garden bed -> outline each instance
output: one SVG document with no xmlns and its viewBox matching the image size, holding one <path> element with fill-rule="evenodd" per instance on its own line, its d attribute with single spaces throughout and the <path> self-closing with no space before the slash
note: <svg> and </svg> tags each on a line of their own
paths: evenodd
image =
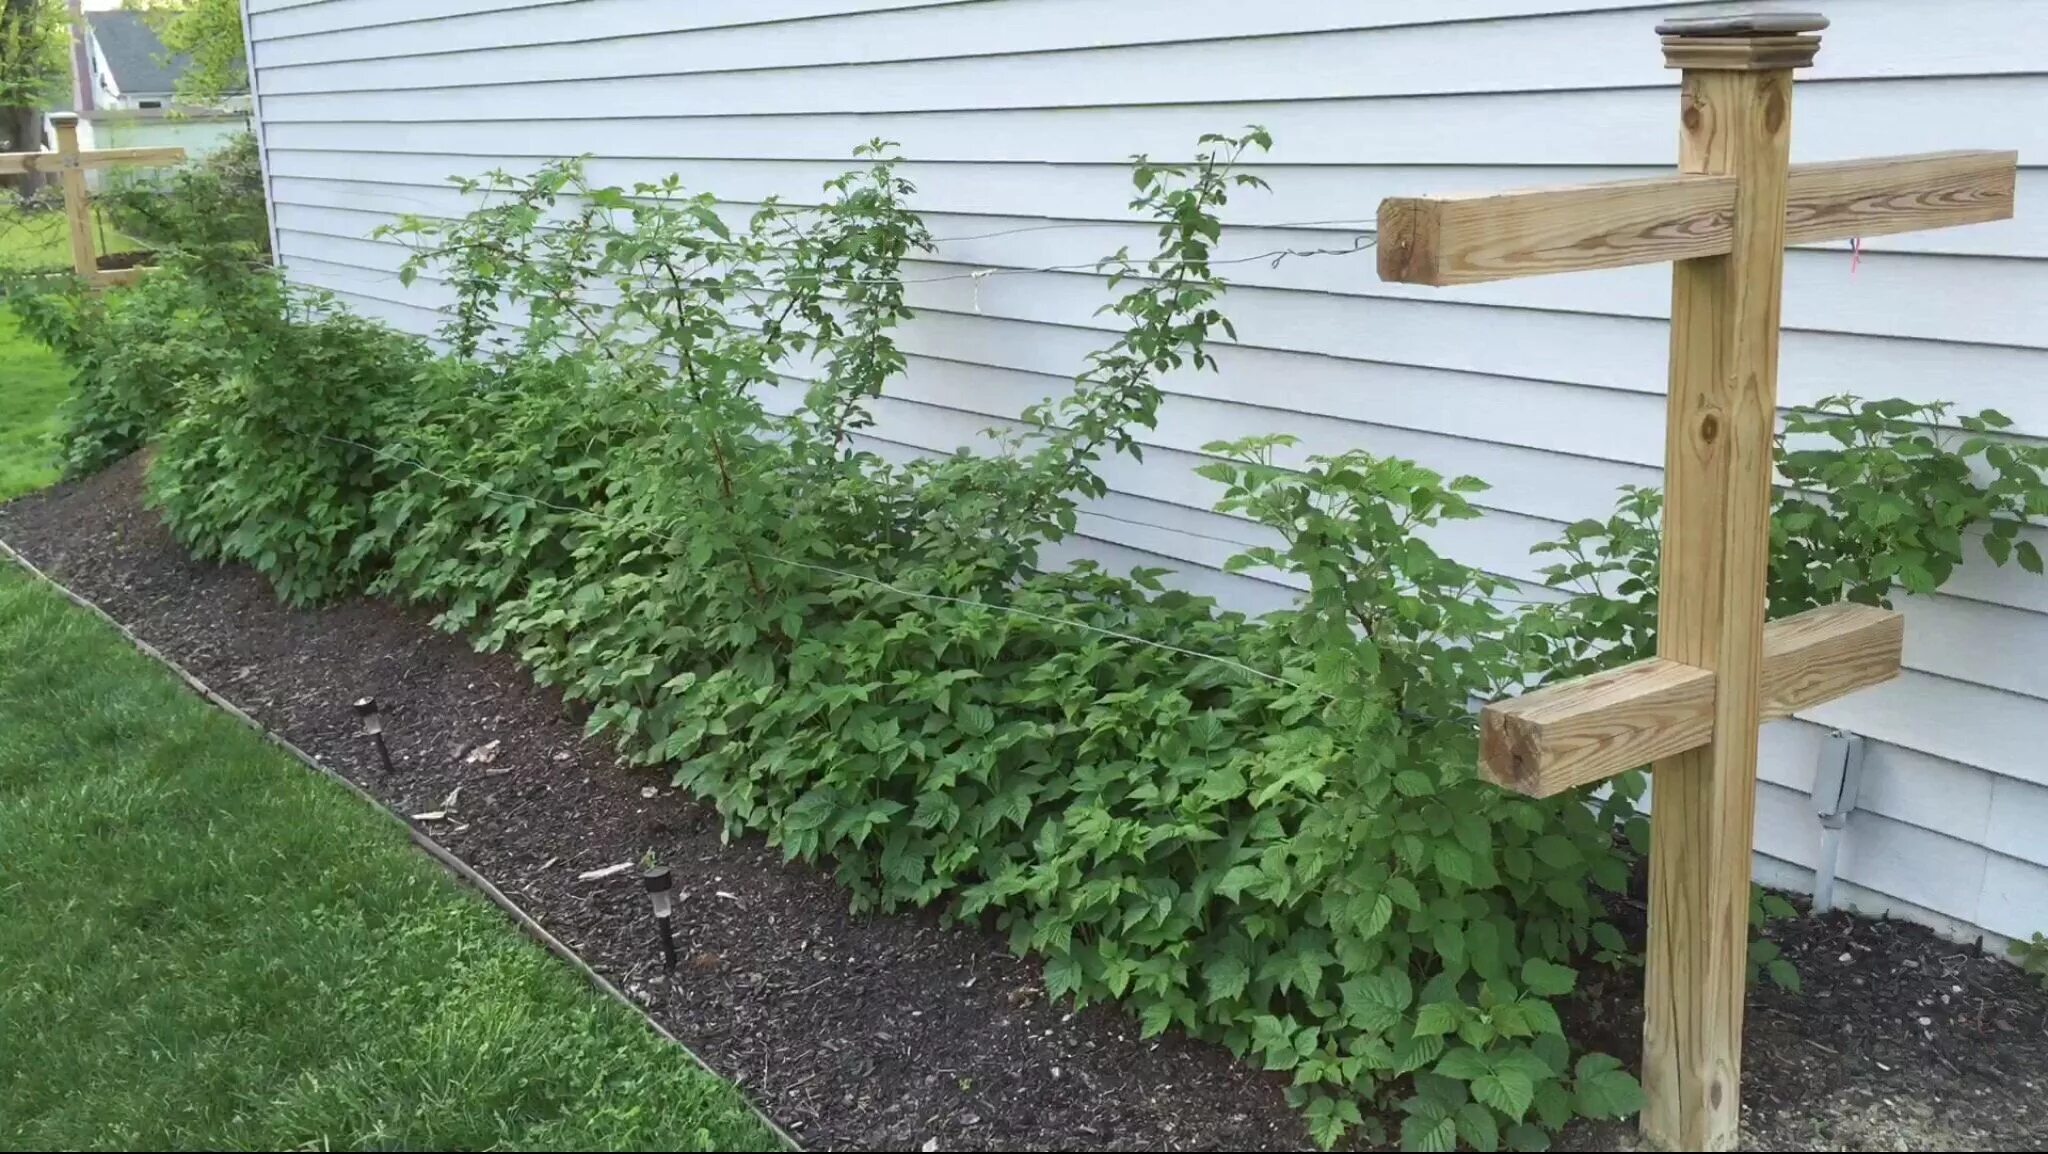
<svg viewBox="0 0 2048 1154">
<path fill-rule="evenodd" d="M 619 767 L 603 745 L 582 739 L 580 719 L 503 655 L 484 655 L 428 626 L 427 615 L 364 599 L 312 611 L 283 608 L 253 571 L 192 561 L 140 504 L 140 461 L 132 459 L 106 472 L 0 508 L 0 536 L 293 741 L 408 815 L 444 813 L 421 823 L 630 994 L 811 1148 L 1301 1148 L 1307 1139 L 1277 1080 L 1179 1035 L 1140 1042 L 1136 1021 L 1104 1007 L 1073 1015 L 1045 999 L 1036 964 L 1012 958 L 997 937 L 926 916 L 850 917 L 845 894 L 816 870 L 788 865 L 754 839 L 725 844 L 716 815 L 651 775 Z M 1744 1082 L 1748 1140 L 1760 1148 L 2040 1148 L 2048 1143 L 2048 997 L 2014 968 L 1911 927 L 1838 915 L 1780 923 L 1772 933 L 1806 978 L 1803 994 L 1766 989 L 1752 993 Z M 1570 1014 L 1576 1037 L 1632 1060 L 1638 1047 L 1640 973 L 1590 970 Z M 630 873 L 584 882 L 578 875 L 652 853 L 675 870 L 682 899 L 677 923 L 683 967 L 664 981 L 643 899 Z M 400 772 L 386 779 L 358 734 L 348 703 L 369 693 L 382 701 Z M 1598 1125 L 1567 1134 L 1572 1148 L 1629 1146 L 1633 1128 Z"/>
</svg>

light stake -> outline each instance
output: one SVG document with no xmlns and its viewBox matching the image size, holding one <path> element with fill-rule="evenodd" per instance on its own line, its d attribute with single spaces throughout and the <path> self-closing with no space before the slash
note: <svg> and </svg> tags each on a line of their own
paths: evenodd
<svg viewBox="0 0 2048 1154">
<path fill-rule="evenodd" d="M 364 734 L 373 740 L 378 754 L 383 772 L 388 775 L 393 772 L 394 766 L 383 732 L 383 725 L 378 703 L 375 698 L 366 696 L 354 702 L 353 709 L 362 720 Z"/>
<path fill-rule="evenodd" d="M 660 941 L 665 967 L 671 971 L 676 967 L 677 959 L 672 928 L 672 895 L 673 881 L 670 869 L 664 865 L 646 868 L 641 875 L 660 934 Z"/>
</svg>

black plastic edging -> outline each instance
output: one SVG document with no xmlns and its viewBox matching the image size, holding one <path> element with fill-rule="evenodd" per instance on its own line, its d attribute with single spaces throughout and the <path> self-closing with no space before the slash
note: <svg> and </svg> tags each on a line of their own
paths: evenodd
<svg viewBox="0 0 2048 1154">
<path fill-rule="evenodd" d="M 34 578 L 116 630 L 132 646 L 179 677 L 190 689 L 313 771 L 342 786 L 373 809 L 405 828 L 412 842 L 460 880 L 474 888 L 507 913 L 531 937 L 579 972 L 596 988 L 640 1017 L 661 1037 L 678 1048 L 710 1076 L 731 1082 L 627 995 L 552 934 L 483 875 L 353 781 L 321 763 L 279 733 L 273 731 L 91 601 L 40 570 L 1 538 L 0 554 Z M 792 1151 L 804 1149 L 735 1084 L 734 1088 L 750 1111 Z"/>
</svg>

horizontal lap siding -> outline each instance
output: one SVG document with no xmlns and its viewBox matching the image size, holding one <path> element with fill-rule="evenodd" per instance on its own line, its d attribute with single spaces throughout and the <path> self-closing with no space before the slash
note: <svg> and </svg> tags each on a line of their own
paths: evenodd
<svg viewBox="0 0 2048 1154">
<path fill-rule="evenodd" d="M 1209 441 L 1260 432 L 1295 433 L 1303 454 L 1359 447 L 1489 479 L 1481 520 L 1441 527 L 1435 544 L 1545 597 L 1531 544 L 1611 505 L 1617 485 L 1655 483 L 1661 455 L 1669 273 L 1653 267 L 1436 291 L 1379 283 L 1369 253 L 1250 259 L 1282 250 L 1344 250 L 1366 243 L 1380 197 L 1630 178 L 1668 170 L 1674 156 L 1673 91 L 1648 29 L 1666 13 L 1714 9 L 1613 0 L 1468 0 L 1364 6 L 1332 0 L 1249 6 L 1233 0 L 771 0 L 662 4 L 647 0 L 250 0 L 250 21 L 281 255 L 295 278 L 402 328 L 430 330 L 448 294 L 432 276 L 402 290 L 392 274 L 403 252 L 366 234 L 396 214 L 447 215 L 464 206 L 443 178 L 588 153 L 595 179 L 627 185 L 673 173 L 745 210 L 771 194 L 802 202 L 868 137 L 898 140 L 940 249 L 905 270 L 920 315 L 902 334 L 911 367 L 880 405 L 874 448 L 895 458 L 967 444 L 1056 389 L 1108 339 L 1102 281 L 1076 266 L 1150 235 L 1129 218 L 1129 153 L 1184 159 L 1196 134 L 1260 122 L 1275 131 L 1271 193 L 1238 196 L 1223 249 L 1239 340 L 1219 350 L 1220 374 L 1175 373 L 1144 463 L 1106 462 L 1112 492 L 1083 510 L 1079 535 L 1056 555 L 1174 567 L 1180 584 L 1257 611 L 1287 603 L 1290 577 L 1217 572 L 1222 560 L 1269 532 L 1210 509 L 1217 487 L 1191 473 Z M 2048 923 L 2048 583 L 1973 558 L 1941 596 L 1910 599 L 1903 679 L 1765 730 L 1758 841 L 1762 874 L 1797 882 L 1819 840 L 1806 798 L 1820 737 L 1835 724 L 1871 738 L 1870 772 L 1839 868 L 1849 898 L 2012 937 Z M 1853 267 L 1843 244 L 1797 250 L 1787 257 L 1782 393 L 1793 405 L 1838 392 L 1935 398 L 2008 412 L 2028 436 L 2048 435 L 2048 254 L 2048 168 L 2023 167 L 2018 221 L 1873 240 Z M 1819 66 L 1805 75 L 1796 106 L 1795 160 L 1965 147 L 2019 147 L 2024 166 L 2048 157 L 2048 120 L 2022 112 L 2048 96 L 2048 6 L 1974 0 L 1948 5 L 1934 35 L 1917 0 L 1837 0 Z"/>
<path fill-rule="evenodd" d="M 278 12 L 262 0 L 250 0 L 256 30 L 255 63 L 265 68 L 591 42 L 655 40 L 668 33 L 697 31 L 667 70 L 681 73 L 1024 53 L 1098 47 L 1276 37 L 1296 33 L 1415 29 L 1533 15 L 1575 21 L 1558 27 L 1603 49 L 1630 35 L 1631 28 L 1594 14 L 1665 9 L 1677 14 L 1711 10 L 1711 5 L 1660 6 L 1637 0 L 1435 0 L 1424 3 L 1359 4 L 1354 0 L 1297 0 L 1261 8 L 1233 0 L 1045 0 L 1010 4 L 948 0 L 694 0 L 690 4 L 618 0 L 324 0 Z M 1911 63 L 1940 72 L 1984 70 L 1989 62 L 2021 59 L 2013 41 L 2024 38 L 2003 0 L 1962 0 L 1949 6 L 1959 28 L 1941 44 L 1923 47 Z M 1913 0 L 1864 7 L 1856 30 L 1837 28 L 1817 75 L 1856 74 L 1876 66 L 1895 73 L 1897 30 L 1913 20 Z"/>
<path fill-rule="evenodd" d="M 734 202 L 756 202 L 772 194 L 797 203 L 817 196 L 821 183 L 845 169 L 844 158 L 809 160 L 696 158 L 659 153 L 666 144 L 688 147 L 687 124 L 650 120 L 607 119 L 571 122 L 436 121 L 394 124 L 353 121 L 274 124 L 272 147 L 307 175 L 342 183 L 331 195 L 389 196 L 393 185 L 425 186 L 426 196 L 457 200 L 444 184 L 450 161 L 522 172 L 547 159 L 589 152 L 592 179 L 624 186 L 677 174 L 688 188 L 709 189 Z M 1251 166 L 1274 185 L 1269 191 L 1238 198 L 1221 213 L 1227 222 L 1245 226 L 1333 220 L 1370 227 L 1381 198 L 1449 192 L 1481 192 L 1654 176 L 1665 170 L 1649 166 L 1353 165 L 1264 165 Z M 1072 221 L 1125 220 L 1131 191 L 1128 163 L 1063 164 L 1055 181 L 1047 181 L 1041 165 L 985 162 L 909 162 L 900 171 L 918 187 L 918 203 L 929 213 Z M 1917 252 L 1996 256 L 2048 256 L 2048 219 L 2026 213 L 2014 220 L 1976 227 L 1870 238 L 1865 252 Z M 2023 204 L 2048 193 L 2048 169 L 2022 170 L 2018 195 Z M 360 167 L 366 153 L 377 157 L 373 170 Z M 334 163 L 356 165 L 335 176 Z"/>
</svg>

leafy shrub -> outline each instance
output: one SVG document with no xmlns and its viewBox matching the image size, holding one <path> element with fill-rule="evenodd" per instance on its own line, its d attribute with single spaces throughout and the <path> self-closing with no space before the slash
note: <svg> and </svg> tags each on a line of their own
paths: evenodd
<svg viewBox="0 0 2048 1154">
<path fill-rule="evenodd" d="M 1785 898 L 1753 886 L 1749 917 L 1751 939 L 1747 960 L 1747 974 L 1750 985 L 1764 979 L 1791 993 L 1799 993 L 1802 988 L 1802 979 L 1790 960 L 1784 957 L 1780 946 L 1762 936 L 1761 932 L 1771 923 L 1792 918 L 1797 914 L 1795 908 Z"/>
<path fill-rule="evenodd" d="M 1309 591 L 1296 607 L 1253 621 L 1161 584 L 1162 572 L 1042 567 L 1043 547 L 1074 531 L 1080 500 L 1103 493 L 1102 456 L 1131 453 L 1157 413 L 1162 372 L 1209 365 L 1207 341 L 1230 332 L 1210 256 L 1229 197 L 1258 184 L 1237 163 L 1266 137 L 1204 138 L 1194 165 L 1136 164 L 1134 209 L 1157 221 L 1158 249 L 1105 261 L 1128 330 L 1058 396 L 1000 433 L 1001 452 L 889 461 L 861 436 L 887 380 L 901 371 L 902 264 L 929 242 L 881 143 L 810 208 L 772 202 L 744 220 L 672 180 L 626 190 L 590 186 L 574 162 L 464 184 L 487 204 L 460 221 L 411 220 L 392 231 L 417 247 L 402 275 L 443 277 L 454 292 L 443 357 L 260 283 L 208 289 L 243 345 L 229 369 L 184 394 L 151 482 L 178 534 L 203 553 L 255 563 L 294 601 L 358 587 L 441 606 L 440 624 L 518 654 L 638 758 L 715 803 L 731 827 L 833 868 L 860 907 L 942 906 L 1041 956 L 1054 995 L 1123 1002 L 1152 1034 L 1177 1026 L 1290 1076 L 1319 1141 L 1380 1137 L 1389 1111 L 1407 1147 L 1539 1148 L 1572 1115 L 1619 1116 L 1636 1108 L 1637 1086 L 1611 1057 L 1573 1053 L 1553 1004 L 1576 986 L 1576 965 L 1628 957 L 1599 896 L 1623 888 L 1645 832 L 1632 776 L 1603 799 L 1514 797 L 1476 781 L 1472 700 L 1632 658 L 1653 646 L 1658 493 L 1631 490 L 1611 519 L 1569 527 L 1549 578 L 1566 600 L 1513 611 L 1498 580 L 1435 552 L 1425 540 L 1441 522 L 1473 516 L 1479 482 L 1357 452 L 1299 460 L 1284 436 L 1209 445 L 1224 512 L 1259 523 L 1273 539 L 1230 565 L 1288 574 Z M 1994 560 L 2020 558 L 2015 518 L 2040 512 L 2037 450 L 1929 432 L 1940 411 L 1844 404 L 1792 418 L 1772 598 L 1782 612 L 1842 596 L 1884 597 L 1891 577 L 1938 585 L 1977 528 Z M 1781 983 L 1790 967 L 1760 949 L 1752 963 Z M 1817 508 L 1856 523 L 1830 530 L 1800 516 Z"/>
<path fill-rule="evenodd" d="M 120 291 L 94 292 L 76 278 L 40 271 L 11 273 L 0 279 L 0 294 L 29 332 L 61 353 L 73 368 L 72 392 L 61 416 L 60 454 L 67 475 L 93 472 L 135 451 L 167 427 L 187 386 L 202 388 L 228 372 L 244 339 L 235 314 L 221 304 L 246 290 L 234 287 L 259 282 L 250 265 L 268 252 L 267 207 L 253 135 L 244 133 L 224 150 L 164 174 L 116 173 L 95 200 L 121 229 L 162 248 L 153 274 Z"/>
<path fill-rule="evenodd" d="M 374 567 L 356 544 L 370 524 L 372 499 L 393 480 L 393 467 L 379 453 L 385 407 L 403 412 L 405 395 L 424 358 L 420 344 L 312 298 L 297 298 L 269 275 L 250 275 L 234 293 L 209 297 L 241 345 L 237 355 L 220 374 L 192 382 L 158 445 L 148 478 L 150 498 L 179 540 L 201 557 L 249 564 L 270 579 L 284 601 L 301 605 L 359 588 Z"/>
<path fill-rule="evenodd" d="M 1226 446 L 1232 509 L 1268 522 L 1296 545 L 1245 561 L 1308 574 L 1317 592 L 1302 611 L 1255 623 L 1159 585 L 1157 572 L 1040 571 L 1039 546 L 1073 529 L 1076 499 L 1103 491 L 1092 465 L 1154 419 L 1159 372 L 1207 363 L 1205 341 L 1227 327 L 1207 259 L 1241 153 L 1264 139 L 1209 140 L 1198 166 L 1139 165 L 1137 208 L 1159 217 L 1162 244 L 1150 258 L 1113 257 L 1131 332 L 1094 360 L 1072 394 L 1031 411 L 1003 454 L 887 464 L 848 439 L 901 359 L 887 333 L 903 312 L 894 267 L 923 236 L 897 202 L 908 190 L 884 163 L 835 183 L 816 213 L 772 207 L 739 229 L 674 186 L 591 190 L 572 164 L 491 182 L 493 205 L 459 223 L 414 221 L 403 230 L 457 289 L 447 341 L 469 359 L 434 373 L 391 453 L 418 465 L 378 498 L 375 545 L 396 559 L 385 585 L 447 606 L 442 621 L 519 651 L 540 676 L 593 705 L 592 723 L 794 857 L 831 863 L 861 906 L 948 904 L 1046 957 L 1049 988 L 1078 1000 L 1123 999 L 1154 1033 L 1176 1025 L 1294 1074 L 1319 1134 L 1332 1142 L 1397 1085 L 1410 1140 L 1532 1144 L 1574 1114 L 1628 1111 L 1635 1086 L 1611 1059 L 1573 1061 L 1551 1002 L 1574 984 L 1567 960 L 1605 939 L 1587 883 L 1619 888 L 1628 868 L 1610 833 L 1627 805 L 1515 799 L 1476 782 L 1469 703 L 1517 674 L 1506 617 L 1476 596 L 1494 583 L 1414 540 L 1441 516 L 1470 516 L 1465 491 L 1414 465 L 1353 454 L 1298 474 L 1262 462 L 1274 442 Z M 772 413 L 779 366 L 801 353 L 819 372 L 802 400 Z"/>
<path fill-rule="evenodd" d="M 486 636 L 495 608 L 521 594 L 532 577 L 559 573 L 569 563 L 584 526 L 595 523 L 578 509 L 603 510 L 608 481 L 643 466 L 637 454 L 654 417 L 648 390 L 624 388 L 586 358 L 523 356 L 499 359 L 487 368 L 452 359 L 437 360 L 422 370 L 401 425 L 387 429 L 386 463 L 398 469 L 372 499 L 371 526 L 355 540 L 354 558 L 389 557 L 373 591 L 442 607 L 437 623 L 451 630 L 473 629 Z M 460 477 L 405 467 L 412 461 L 458 464 L 466 470 Z M 542 493 L 559 509 L 537 504 L 528 495 Z"/>
<path fill-rule="evenodd" d="M 1770 614 L 1777 618 L 1844 599 L 1890 607 L 1895 589 L 1927 595 L 1941 587 L 1963 561 L 1972 535 L 1987 558 L 2000 565 L 2015 559 L 2027 572 L 2042 573 L 2042 559 L 2034 543 L 2020 538 L 2022 524 L 2048 514 L 2048 446 L 1998 437 L 2012 422 L 1993 409 L 1955 419 L 1960 431 L 1944 427 L 1951 405 L 1836 396 L 1788 413 L 1776 447 L 1782 483 L 1774 492 L 1768 593 Z M 1570 676 L 1654 654 L 1662 492 L 1632 487 L 1623 494 L 1609 520 L 1584 520 L 1568 527 L 1560 540 L 1536 547 L 1566 557 L 1545 570 L 1546 584 L 1571 592 L 1569 599 L 1528 615 L 1523 633 L 1544 666 Z"/>
<path fill-rule="evenodd" d="M 2026 973 L 2036 976 L 2043 982 L 2044 986 L 2048 986 L 2048 935 L 2036 933 L 2026 940 L 2016 940 L 2009 946 L 2009 952 Z"/>
<path fill-rule="evenodd" d="M 252 132 L 241 132 L 219 150 L 170 170 L 130 170 L 113 172 L 95 201 L 121 231 L 161 249 L 232 249 L 252 258 L 269 257 L 269 221 L 258 148 Z"/>
<path fill-rule="evenodd" d="M 2047 446 L 2025 444 L 1998 436 L 2012 421 L 1993 409 L 1954 418 L 1961 432 L 1948 431 L 1951 405 L 1835 396 L 1789 414 L 1777 455 L 1784 480 L 1773 522 L 1772 610 L 1780 614 L 1841 599 L 1887 605 L 1894 586 L 1925 595 L 1941 587 L 1964 558 L 1968 536 L 1982 529 L 1982 550 L 1997 564 L 2014 558 L 2026 571 L 2039 575 L 2044 567 L 2037 546 L 2018 537 L 2022 523 L 2048 514 Z"/>
<path fill-rule="evenodd" d="M 72 390 L 61 413 L 60 454 L 67 475 L 93 472 L 135 451 L 164 427 L 176 410 L 185 383 L 214 379 L 226 368 L 234 342 L 222 316 L 203 307 L 187 270 L 174 265 L 121 292 L 95 294 L 74 278 L 38 278 L 19 282 L 5 298 L 28 332 L 60 352 L 73 369 Z"/>
<path fill-rule="evenodd" d="M 1788 413 L 1775 452 L 1782 484 L 1775 488 L 1767 595 L 1773 619 L 1844 599 L 1890 607 L 1896 589 L 1924 595 L 1939 590 L 1965 558 L 1966 544 L 1974 534 L 1987 558 L 2042 573 L 2037 546 L 2019 537 L 2022 524 L 2048 513 L 2048 448 L 1997 437 L 2012 422 L 1994 410 L 1959 417 L 1950 429 L 1950 404 L 1832 396 Z M 1655 654 L 1662 491 L 1651 488 L 1625 489 L 1609 519 L 1579 521 L 1536 550 L 1566 558 L 1544 570 L 1546 584 L 1570 593 L 1563 602 L 1534 608 L 1523 616 L 1519 631 L 1538 671 L 1549 677 L 1576 676 Z M 1792 911 L 1782 899 L 1754 892 L 1749 974 L 1797 993 L 1800 975 L 1774 944 L 1754 932 Z M 1640 772 L 1616 779 L 1617 788 L 1641 791 Z"/>
</svg>

